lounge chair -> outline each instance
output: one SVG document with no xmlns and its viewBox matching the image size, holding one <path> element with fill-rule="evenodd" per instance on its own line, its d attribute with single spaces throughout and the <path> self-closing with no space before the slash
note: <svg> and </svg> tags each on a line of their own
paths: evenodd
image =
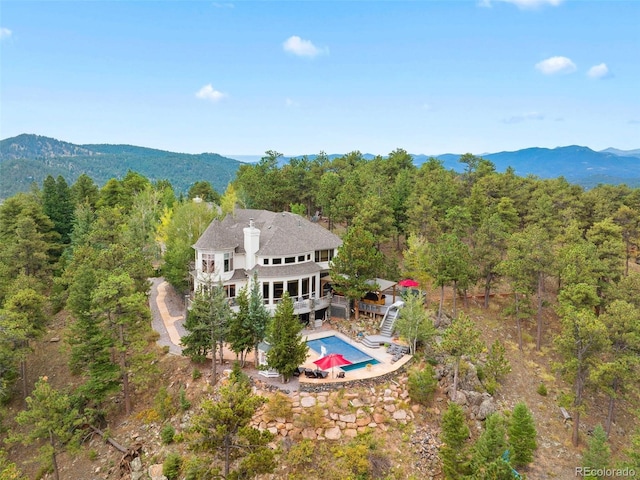
<svg viewBox="0 0 640 480">
<path fill-rule="evenodd" d="M 329 371 L 317 370 L 315 372 L 316 378 L 320 378 L 324 379 L 328 377 Z"/>
<path fill-rule="evenodd" d="M 317 378 L 316 371 L 306 368 L 304 371 L 305 377 L 310 378 Z"/>
<path fill-rule="evenodd" d="M 345 373 L 346 372 L 342 371 L 338 373 L 337 376 L 339 378 L 345 378 Z"/>
<path fill-rule="evenodd" d="M 394 363 L 401 359 L 404 355 L 404 351 L 400 351 L 396 353 L 392 356 L 391 363 Z"/>
</svg>

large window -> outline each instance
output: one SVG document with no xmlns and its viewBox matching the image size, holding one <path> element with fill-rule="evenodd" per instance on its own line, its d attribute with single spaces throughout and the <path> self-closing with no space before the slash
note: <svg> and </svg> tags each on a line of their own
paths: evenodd
<svg viewBox="0 0 640 480">
<path fill-rule="evenodd" d="M 283 282 L 274 282 L 273 285 L 273 298 L 276 299 L 282 298 L 284 290 L 284 286 Z"/>
<path fill-rule="evenodd" d="M 236 288 L 235 284 L 233 285 L 225 285 L 224 288 L 227 298 L 235 298 L 236 294 Z"/>
<path fill-rule="evenodd" d="M 270 301 L 270 283 L 265 281 L 262 285 L 262 294 L 264 303 L 268 304 Z"/>
<path fill-rule="evenodd" d="M 215 255 L 213 254 L 203 253 L 202 256 L 202 271 L 205 273 L 214 273 L 215 269 Z"/>
<path fill-rule="evenodd" d="M 229 253 L 225 253 L 224 256 L 224 272 L 228 272 L 233 270 L 233 253 L 231 252 Z"/>
<path fill-rule="evenodd" d="M 295 301 L 297 300 L 298 294 L 298 280 L 292 280 L 287 282 L 287 290 L 291 298 Z"/>
<path fill-rule="evenodd" d="M 315 251 L 315 262 L 327 262 L 333 259 L 333 249 L 329 249 L 331 250 L 323 250 Z"/>
<path fill-rule="evenodd" d="M 301 292 L 303 296 L 307 296 L 309 293 L 309 278 L 303 278 L 302 281 L 302 292 Z"/>
</svg>

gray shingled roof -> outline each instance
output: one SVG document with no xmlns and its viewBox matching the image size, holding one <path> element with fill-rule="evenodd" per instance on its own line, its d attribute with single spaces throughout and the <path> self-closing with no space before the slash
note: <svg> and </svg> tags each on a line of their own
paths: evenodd
<svg viewBox="0 0 640 480">
<path fill-rule="evenodd" d="M 243 229 L 249 225 L 249 221 L 253 218 L 255 226 L 260 230 L 260 242 L 259 255 L 291 255 L 311 251 L 338 248 L 342 243 L 340 238 L 319 225 L 295 214 L 288 212 L 277 213 L 264 210 L 236 209 L 233 215 L 227 215 L 222 221 L 214 220 L 196 242 L 193 248 L 217 251 L 233 249 L 239 253 L 244 252 L 244 238 Z"/>
<path fill-rule="evenodd" d="M 298 276 L 308 274 L 314 274 L 322 270 L 318 264 L 314 262 L 302 262 L 304 263 L 286 265 L 268 266 L 257 265 L 247 273 L 251 277 L 255 271 L 257 273 L 259 278 L 272 278 L 281 277 Z"/>
</svg>

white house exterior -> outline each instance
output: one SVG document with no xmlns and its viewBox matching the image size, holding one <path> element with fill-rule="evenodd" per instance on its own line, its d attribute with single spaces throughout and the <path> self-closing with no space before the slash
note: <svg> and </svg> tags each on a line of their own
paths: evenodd
<svg viewBox="0 0 640 480">
<path fill-rule="evenodd" d="M 342 243 L 339 237 L 317 224 L 295 214 L 287 212 L 276 213 L 264 210 L 235 209 L 233 215 L 229 214 L 222 220 L 214 220 L 193 246 L 195 250 L 195 268 L 192 272 L 195 292 L 202 286 L 222 284 L 232 304 L 238 292 L 252 281 L 256 273 L 266 307 L 273 312 L 285 291 L 294 299 L 295 313 L 314 319 L 328 307 L 330 299 L 322 294 L 321 277 L 328 274 L 330 261 L 335 255 L 337 249 Z"/>
</svg>

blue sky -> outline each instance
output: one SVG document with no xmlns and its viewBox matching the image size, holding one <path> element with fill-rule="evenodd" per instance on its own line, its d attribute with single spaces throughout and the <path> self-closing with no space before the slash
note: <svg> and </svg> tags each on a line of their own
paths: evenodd
<svg viewBox="0 0 640 480">
<path fill-rule="evenodd" d="M 272 149 L 288 155 L 358 151 L 384 155 L 399 147 L 416 154 L 480 153 L 579 144 L 598 150 L 606 148 L 640 149 L 640 3 L 636 1 L 527 0 L 411 1 L 284 1 L 193 1 L 76 1 L 72 2 L 4 0 L 0 3 L 0 138 L 30 132 L 76 143 L 125 143 L 182 152 L 256 155 Z"/>
</svg>

